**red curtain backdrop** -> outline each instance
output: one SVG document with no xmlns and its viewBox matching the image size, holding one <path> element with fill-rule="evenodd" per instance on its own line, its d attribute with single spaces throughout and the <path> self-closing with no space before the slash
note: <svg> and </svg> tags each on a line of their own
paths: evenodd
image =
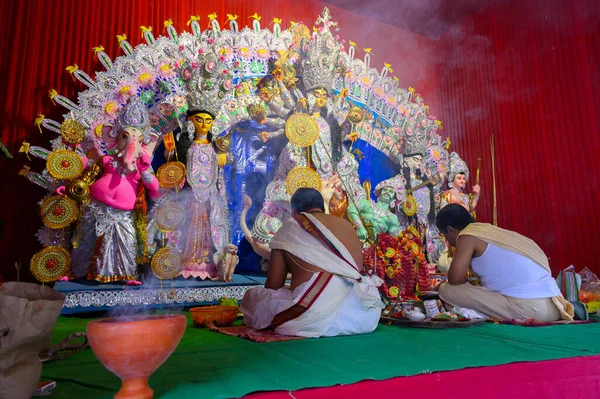
<svg viewBox="0 0 600 399">
<path fill-rule="evenodd" d="M 471 168 L 471 183 L 474 177 L 478 156 L 482 158 L 481 183 L 483 192 L 478 211 L 481 221 L 492 221 L 492 183 L 490 149 L 490 136 L 494 133 L 499 226 L 519 232 L 535 240 L 548 254 L 554 274 L 573 263 L 578 271 L 586 265 L 600 275 L 600 265 L 594 249 L 600 241 L 600 208 L 598 204 L 600 173 L 600 57 L 600 8 L 597 0 L 570 1 L 566 0 L 503 0 L 486 7 L 452 28 L 442 36 L 438 44 L 442 62 L 438 67 L 439 97 L 441 101 L 440 116 L 457 152 L 464 157 Z"/>
<path fill-rule="evenodd" d="M 92 47 L 102 45 L 113 59 L 121 54 L 115 35 L 125 33 L 133 46 L 143 41 L 139 25 L 152 26 L 155 36 L 163 34 L 163 22 L 171 18 L 177 31 L 184 31 L 190 15 L 200 15 L 203 28 L 207 25 L 207 14 L 216 12 L 223 29 L 228 14 L 237 14 L 240 27 L 251 24 L 250 14 L 262 15 L 261 26 L 268 26 L 275 17 L 283 19 L 282 28 L 287 28 L 291 20 L 312 25 L 324 6 L 328 6 L 339 23 L 341 39 L 358 43 L 357 56 L 362 58 L 366 47 L 372 48 L 371 66 L 380 69 L 385 61 L 391 64 L 403 87 L 413 86 L 424 98 L 432 113 L 444 121 L 444 133 L 451 137 L 454 149 L 466 159 L 474 177 L 478 156 L 482 157 L 481 183 L 484 190 L 479 209 L 480 220 L 491 221 L 492 208 L 489 136 L 495 133 L 499 225 L 531 236 L 548 252 L 554 271 L 573 263 L 579 268 L 587 265 L 600 274 L 600 265 L 592 257 L 592 248 L 599 239 L 598 224 L 600 212 L 595 204 L 598 176 L 598 161 L 595 155 L 600 148 L 598 130 L 600 110 L 598 60 L 599 49 L 598 6 L 595 0 L 572 1 L 558 0 L 549 5 L 542 0 L 499 0 L 479 11 L 434 40 L 378 22 L 321 1 L 263 0 L 228 1 L 114 0 L 97 1 L 61 0 L 0 1 L 0 58 L 0 111 L 0 137 L 16 159 L 0 161 L 1 184 L 0 219 L 5 223 L 0 245 L 0 274 L 11 280 L 16 278 L 14 262 L 23 261 L 22 279 L 32 279 L 28 274 L 29 258 L 41 247 L 34 236 L 40 225 L 37 203 L 46 192 L 16 174 L 25 163 L 38 172 L 44 168 L 40 159 L 29 160 L 17 151 L 23 141 L 46 147 L 55 134 L 46 130 L 41 134 L 32 124 L 38 113 L 59 121 L 65 110 L 52 104 L 46 93 L 51 89 L 73 100 L 84 86 L 72 80 L 65 67 L 75 64 L 92 76 L 103 67 L 93 56 Z"/>
</svg>

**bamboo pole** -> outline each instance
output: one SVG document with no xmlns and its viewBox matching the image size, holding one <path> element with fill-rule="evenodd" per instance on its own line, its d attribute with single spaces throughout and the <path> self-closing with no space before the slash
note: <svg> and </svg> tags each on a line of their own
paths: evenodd
<svg viewBox="0 0 600 399">
<path fill-rule="evenodd" d="M 494 136 L 492 133 L 490 142 L 491 158 L 492 166 L 493 188 L 493 225 L 496 226 L 498 225 L 497 201 L 497 189 L 496 184 L 495 165 L 494 140 Z"/>
</svg>

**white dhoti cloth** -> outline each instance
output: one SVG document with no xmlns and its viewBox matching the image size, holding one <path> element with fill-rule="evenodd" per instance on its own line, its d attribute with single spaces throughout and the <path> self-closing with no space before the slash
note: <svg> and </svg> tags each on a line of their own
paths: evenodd
<svg viewBox="0 0 600 399">
<path fill-rule="evenodd" d="M 271 241 L 271 248 L 285 251 L 325 271 L 315 273 L 310 280 L 302 284 L 292 291 L 286 287 L 276 290 L 259 287 L 249 288 L 242 301 L 241 308 L 246 324 L 257 329 L 272 328 L 277 334 L 310 337 L 345 335 L 370 333 L 376 328 L 383 307 L 377 287 L 383 282 L 376 276 L 362 276 L 358 271 L 356 263 L 346 248 L 329 230 L 310 214 L 303 214 L 335 250 L 328 248 L 327 244 L 309 233 L 294 218 L 285 222 Z"/>
</svg>

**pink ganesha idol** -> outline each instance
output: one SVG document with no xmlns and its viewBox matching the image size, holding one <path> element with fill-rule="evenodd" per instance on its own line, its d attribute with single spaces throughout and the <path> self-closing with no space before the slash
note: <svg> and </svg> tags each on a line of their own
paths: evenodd
<svg viewBox="0 0 600 399">
<path fill-rule="evenodd" d="M 148 262 L 146 240 L 146 189 L 150 198 L 155 199 L 162 195 L 158 182 L 150 166 L 153 152 L 159 138 L 156 134 L 150 132 L 148 112 L 141 101 L 134 99 L 120 112 L 113 125 L 105 124 L 102 130 L 102 138 L 108 150 L 116 150 L 116 154 L 103 156 L 94 163 L 86 158 L 82 159 L 87 168 L 96 168 L 99 177 L 90 187 L 90 202 L 83 207 L 76 233 L 73 240 L 72 263 L 72 278 L 85 278 L 105 283 L 109 282 L 126 281 L 131 285 L 139 285 L 138 264 Z M 64 194 L 64 188 L 59 188 L 59 193 Z"/>
</svg>

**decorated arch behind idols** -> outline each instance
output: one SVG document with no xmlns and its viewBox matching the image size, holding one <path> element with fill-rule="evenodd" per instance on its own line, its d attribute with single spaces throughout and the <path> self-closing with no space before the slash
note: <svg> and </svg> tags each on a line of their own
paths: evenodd
<svg viewBox="0 0 600 399">
<path fill-rule="evenodd" d="M 290 196 L 299 186 L 321 189 L 329 212 L 351 220 L 364 244 L 368 269 L 385 280 L 381 294 L 390 299 L 414 293 L 418 282 L 421 291 L 429 288 L 431 271 L 448 263 L 449 252 L 434 223 L 436 212 L 447 203 L 460 203 L 474 213 L 479 189 L 472 196 L 462 191 L 470 171 L 457 153 L 450 153 L 450 141 L 441 137 L 442 122 L 431 115 L 423 99 L 411 88 L 400 88 L 389 64 L 376 68 L 371 65 L 368 51 L 363 60 L 355 58 L 355 44 L 345 47 L 335 33 L 337 26 L 326 7 L 312 28 L 297 23 L 284 31 L 277 22 L 265 30 L 255 18 L 252 28 L 239 29 L 234 19 L 226 30 L 212 17 L 209 29 L 202 30 L 197 18 L 190 19 L 191 32 L 178 33 L 170 23 L 165 23 L 168 36 L 155 38 L 150 30 L 142 30 L 146 43 L 133 48 L 123 34 L 118 38 L 123 54 L 112 61 L 100 46 L 95 53 L 106 70 L 95 73 L 95 79 L 75 66 L 68 71 L 85 86 L 76 99 L 67 99 L 52 90 L 51 99 L 66 109 L 63 121 L 40 118 L 35 123 L 58 134 L 47 149 L 23 143 L 26 152 L 47 162 L 42 172 L 26 171 L 27 179 L 49 191 L 40 203 L 43 225 L 37 235 L 44 248 L 33 257 L 30 268 L 40 281 L 87 278 L 101 282 L 125 281 L 137 285 L 144 270 L 151 270 L 158 279 L 194 278 L 231 281 L 234 271 L 265 271 L 270 252 L 267 244 L 290 213 Z"/>
</svg>

